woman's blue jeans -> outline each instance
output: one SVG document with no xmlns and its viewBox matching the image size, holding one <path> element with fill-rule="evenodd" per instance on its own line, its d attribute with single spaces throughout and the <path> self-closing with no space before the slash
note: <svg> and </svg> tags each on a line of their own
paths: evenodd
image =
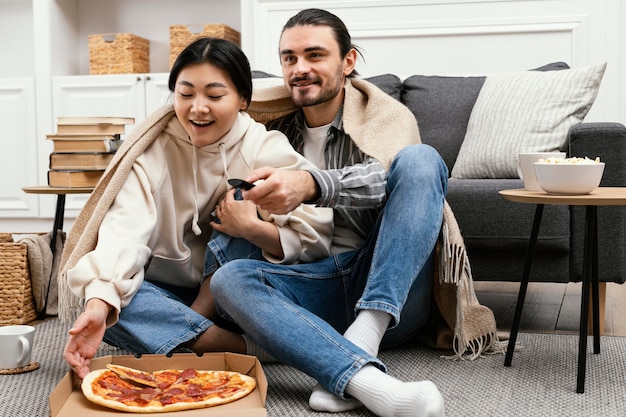
<svg viewBox="0 0 626 417">
<path fill-rule="evenodd" d="M 382 343 L 394 346 L 411 338 L 428 320 L 431 305 L 435 246 L 441 229 L 447 184 L 447 169 L 438 153 L 429 145 L 414 145 L 403 149 L 394 160 L 388 175 L 388 200 L 379 217 L 377 226 L 361 248 L 312 263 L 292 265 L 276 265 L 263 261 L 246 259 L 234 260 L 219 268 L 212 277 L 211 286 L 220 314 L 236 323 L 273 357 L 310 375 L 331 392 L 342 396 L 348 382 L 361 367 L 369 363 L 385 369 L 379 360 L 345 339 L 342 335 L 361 308 L 388 312 L 392 317 L 392 322 Z"/>
<path fill-rule="evenodd" d="M 191 351 L 180 347 L 185 343 L 194 339 L 209 328 L 213 323 L 189 307 L 198 293 L 198 289 L 175 287 L 168 287 L 145 280 L 140 288 L 128 305 L 121 309 L 118 322 L 106 330 L 104 337 L 105 342 L 137 354 L 149 353 L 168 354 L 176 350 Z"/>
</svg>

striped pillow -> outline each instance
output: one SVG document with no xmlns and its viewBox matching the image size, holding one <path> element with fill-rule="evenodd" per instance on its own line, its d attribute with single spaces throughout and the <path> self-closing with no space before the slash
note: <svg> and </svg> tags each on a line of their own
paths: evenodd
<svg viewBox="0 0 626 417">
<path fill-rule="evenodd" d="M 473 107 L 465 136 L 451 174 L 452 178 L 518 178 L 516 166 L 519 152 L 533 152 L 556 151 L 564 148 L 570 127 L 582 121 L 588 112 L 596 97 L 607 63 L 603 63 L 593 66 L 549 72 L 529 71 L 488 75 Z"/>
</svg>

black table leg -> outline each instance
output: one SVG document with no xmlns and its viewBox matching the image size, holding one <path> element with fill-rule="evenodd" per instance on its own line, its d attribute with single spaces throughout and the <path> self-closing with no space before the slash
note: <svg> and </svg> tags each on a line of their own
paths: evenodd
<svg viewBox="0 0 626 417">
<path fill-rule="evenodd" d="M 56 255 L 56 247 L 57 235 L 58 231 L 63 229 L 64 217 L 64 213 L 66 194 L 58 194 L 57 199 L 54 222 L 52 232 L 51 238 L 50 247 L 52 254 L 52 261 L 54 265 L 54 259 Z M 52 274 L 49 278 L 43 310 L 39 314 L 38 319 L 45 319 L 51 283 L 52 281 Z"/>
<path fill-rule="evenodd" d="M 527 250 L 523 273 L 517 300 L 515 313 L 505 358 L 504 366 L 511 366 L 512 358 L 515 347 L 526 293 L 535 249 L 542 217 L 544 205 L 539 203 L 536 207 L 529 245 Z"/>
<path fill-rule="evenodd" d="M 58 194 L 53 227 L 53 233 L 51 237 L 51 242 L 50 246 L 54 258 L 56 247 L 57 231 L 63 229 L 64 217 L 65 200 L 66 196 L 65 194 Z"/>
<path fill-rule="evenodd" d="M 583 276 L 581 304 L 581 314 L 579 336 L 578 369 L 576 393 L 584 393 L 586 370 L 586 361 L 589 312 L 589 292 L 592 291 L 592 314 L 594 338 L 594 353 L 599 353 L 600 349 L 599 320 L 599 302 L 597 233 L 597 206 L 586 206 L 585 231 L 584 253 L 583 266 Z"/>
<path fill-rule="evenodd" d="M 594 342 L 593 349 L 594 354 L 600 354 L 600 325 L 599 302 L 599 284 L 598 261 L 598 241 L 597 218 L 597 206 L 593 206 L 593 210 L 591 214 L 594 220 L 593 233 L 592 273 L 591 280 L 592 289 L 593 327 L 594 336 L 593 338 Z"/>
</svg>

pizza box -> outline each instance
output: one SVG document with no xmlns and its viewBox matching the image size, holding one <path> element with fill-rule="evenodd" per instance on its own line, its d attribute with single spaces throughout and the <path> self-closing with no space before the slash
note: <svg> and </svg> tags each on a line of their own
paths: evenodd
<svg viewBox="0 0 626 417">
<path fill-rule="evenodd" d="M 209 353 L 199 356 L 193 353 L 182 353 L 169 356 L 163 355 L 143 355 L 138 358 L 132 355 L 106 356 L 93 359 L 91 363 L 91 370 L 105 368 L 107 364 L 112 363 L 150 372 L 163 369 L 182 369 L 193 368 L 201 370 L 223 370 L 234 371 L 254 377 L 257 381 L 257 388 L 247 396 L 233 402 L 217 406 L 199 409 L 164 413 L 131 413 L 119 411 L 100 406 L 89 401 L 85 398 L 80 387 L 81 380 L 70 370 L 51 393 L 49 398 L 51 417 L 66 417 L 87 416 L 91 417 L 106 416 L 127 416 L 132 415 L 169 417 L 180 416 L 187 417 L 202 416 L 225 417 L 234 416 L 267 417 L 265 406 L 267 391 L 267 380 L 261 365 L 256 357 L 241 354 L 229 353 Z"/>
</svg>

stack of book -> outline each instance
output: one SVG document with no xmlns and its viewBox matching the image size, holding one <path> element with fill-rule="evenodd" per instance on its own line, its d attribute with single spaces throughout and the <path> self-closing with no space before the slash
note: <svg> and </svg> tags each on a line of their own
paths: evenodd
<svg viewBox="0 0 626 417">
<path fill-rule="evenodd" d="M 125 132 L 125 125 L 134 124 L 134 118 L 130 117 L 58 117 L 56 134 L 46 135 L 46 139 L 53 141 L 53 151 L 50 155 L 50 159 L 48 175 L 48 185 L 52 187 L 92 187 L 96 185 L 115 153 L 122 143 L 121 135 Z"/>
</svg>

